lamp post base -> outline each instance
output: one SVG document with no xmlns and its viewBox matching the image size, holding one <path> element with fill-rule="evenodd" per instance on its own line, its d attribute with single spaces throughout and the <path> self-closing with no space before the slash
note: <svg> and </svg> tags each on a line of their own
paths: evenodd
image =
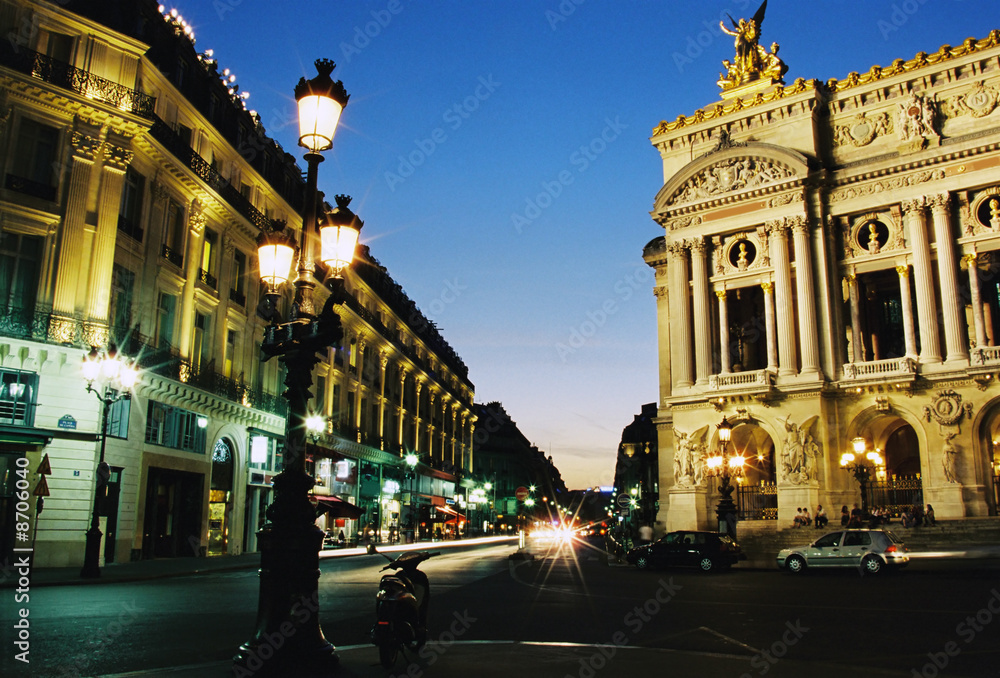
<svg viewBox="0 0 1000 678">
<path fill-rule="evenodd" d="M 319 575 L 319 554 L 324 532 L 314 525 L 292 531 L 287 525 L 277 528 L 272 524 L 266 524 L 258 534 L 261 549 L 260 592 L 256 634 L 254 638 L 241 646 L 234 658 L 233 675 L 237 677 L 293 676 L 305 678 L 318 678 L 335 675 L 339 664 L 334 646 L 325 639 L 319 623 L 318 583 Z"/>
<path fill-rule="evenodd" d="M 103 534 L 97 526 L 92 526 L 86 533 L 85 558 L 84 564 L 80 573 L 81 578 L 99 578 L 101 574 L 99 563 L 100 551 L 101 543 Z"/>
</svg>

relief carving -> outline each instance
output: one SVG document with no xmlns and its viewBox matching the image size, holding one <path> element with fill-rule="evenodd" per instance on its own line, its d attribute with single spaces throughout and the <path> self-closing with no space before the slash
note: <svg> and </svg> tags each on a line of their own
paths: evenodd
<svg viewBox="0 0 1000 678">
<path fill-rule="evenodd" d="M 929 145 L 937 145 L 939 141 L 939 135 L 935 128 L 937 121 L 936 103 L 931 97 L 917 94 L 912 92 L 903 101 L 897 105 L 896 123 L 899 139 L 907 150 L 919 150 Z"/>
<path fill-rule="evenodd" d="M 674 204 L 691 202 L 735 191 L 755 188 L 780 182 L 794 177 L 793 172 L 788 168 L 763 160 L 750 158 L 728 160 L 710 167 L 691 177 L 667 203 Z"/>
<path fill-rule="evenodd" d="M 978 81 L 969 92 L 949 100 L 949 108 L 955 117 L 967 114 L 975 118 L 981 118 L 990 114 L 997 107 L 1000 96 L 1000 88 L 994 87 L 986 87 L 983 81 Z"/>
<path fill-rule="evenodd" d="M 876 137 L 889 134 L 894 131 L 892 120 L 887 113 L 878 113 L 870 118 L 863 112 L 858 114 L 848 124 L 834 126 L 834 146 L 851 145 L 857 147 L 863 147 L 874 141 Z"/>
</svg>

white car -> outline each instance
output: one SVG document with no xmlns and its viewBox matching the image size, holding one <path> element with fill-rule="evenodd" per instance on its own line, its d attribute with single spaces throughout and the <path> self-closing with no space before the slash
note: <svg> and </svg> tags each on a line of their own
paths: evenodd
<svg viewBox="0 0 1000 678">
<path fill-rule="evenodd" d="M 800 573 L 809 568 L 840 567 L 859 567 L 863 573 L 877 574 L 887 567 L 904 567 L 909 561 L 908 551 L 904 543 L 888 530 L 851 529 L 831 532 L 822 536 L 809 545 L 784 549 L 777 554 L 777 566 L 793 573 Z"/>
</svg>

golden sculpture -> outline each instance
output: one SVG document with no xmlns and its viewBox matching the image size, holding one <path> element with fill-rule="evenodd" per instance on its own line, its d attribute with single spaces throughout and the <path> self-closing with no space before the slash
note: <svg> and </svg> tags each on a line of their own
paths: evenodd
<svg viewBox="0 0 1000 678">
<path fill-rule="evenodd" d="M 777 55 L 779 47 L 778 43 L 772 43 L 770 52 L 758 44 L 760 32 L 768 0 L 764 0 L 754 16 L 748 20 L 741 18 L 738 22 L 727 14 L 732 25 L 732 31 L 720 20 L 720 27 L 723 32 L 734 37 L 735 57 L 734 61 L 722 60 L 727 73 L 719 75 L 718 85 L 725 91 L 760 80 L 764 80 L 767 85 L 784 83 L 782 78 L 788 68 Z"/>
</svg>

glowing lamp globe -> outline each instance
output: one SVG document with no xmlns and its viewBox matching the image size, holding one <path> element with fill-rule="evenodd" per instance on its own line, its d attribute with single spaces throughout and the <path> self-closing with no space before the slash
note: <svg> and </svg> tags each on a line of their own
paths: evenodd
<svg viewBox="0 0 1000 678">
<path fill-rule="evenodd" d="M 324 264 L 330 269 L 334 276 L 338 276 L 352 263 L 363 223 L 349 208 L 351 197 L 346 195 L 336 195 L 337 207 L 328 212 L 319 226 L 321 238 L 321 252 L 320 257 Z"/>
<path fill-rule="evenodd" d="M 257 239 L 260 276 L 270 292 L 274 292 L 280 285 L 287 281 L 290 275 L 297 245 L 294 236 L 290 232 L 286 231 L 284 222 L 274 221 L 270 230 L 262 230 Z"/>
<path fill-rule="evenodd" d="M 342 112 L 348 101 L 349 97 L 341 81 L 333 81 L 330 76 L 336 64 L 330 59 L 319 59 L 315 63 L 319 75 L 307 81 L 303 76 L 295 88 L 295 97 L 297 101 L 299 122 L 299 144 L 312 152 L 324 151 L 332 147 L 332 141 Z"/>
</svg>

